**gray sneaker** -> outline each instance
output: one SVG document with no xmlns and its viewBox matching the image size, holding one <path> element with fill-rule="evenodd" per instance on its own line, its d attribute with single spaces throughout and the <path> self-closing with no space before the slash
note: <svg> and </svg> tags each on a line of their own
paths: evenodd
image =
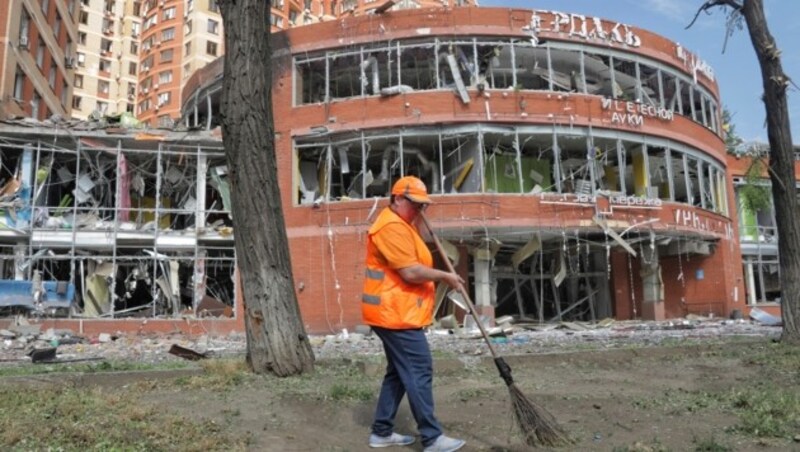
<svg viewBox="0 0 800 452">
<path fill-rule="evenodd" d="M 379 436 L 375 434 L 371 434 L 369 438 L 369 447 L 374 448 L 380 448 L 396 446 L 406 446 L 415 443 L 415 437 L 407 435 L 402 435 L 397 433 L 393 433 L 390 435 L 385 437 Z"/>
<path fill-rule="evenodd" d="M 444 435 L 440 435 L 432 444 L 424 448 L 424 452 L 453 452 L 458 450 L 465 445 L 465 441 L 460 439 L 451 438 Z"/>
</svg>

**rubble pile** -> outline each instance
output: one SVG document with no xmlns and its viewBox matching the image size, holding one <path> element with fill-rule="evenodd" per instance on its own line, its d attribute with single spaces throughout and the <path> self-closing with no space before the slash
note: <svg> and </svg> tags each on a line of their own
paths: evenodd
<svg viewBox="0 0 800 452">
<path fill-rule="evenodd" d="M 0 366 L 27 364 L 33 361 L 54 363 L 102 360 L 157 363 L 190 359 L 187 353 L 195 358 L 241 356 L 246 352 L 246 345 L 244 332 L 224 335 L 142 334 L 105 333 L 97 335 L 80 335 L 68 330 L 51 329 L 41 330 L 39 325 L 22 323 L 0 330 Z M 712 341 L 729 337 L 778 338 L 782 328 L 745 320 L 733 320 L 698 318 L 687 318 L 661 322 L 626 321 L 621 323 L 609 320 L 594 324 L 571 322 L 544 325 L 507 322 L 489 329 L 490 338 L 499 352 L 504 355 L 539 354 L 585 348 L 589 343 L 592 348 L 609 349 L 622 347 L 667 345 L 682 341 Z M 355 356 L 382 355 L 382 347 L 378 338 L 365 327 L 359 327 L 353 333 L 345 329 L 336 334 L 309 336 L 317 359 L 351 358 Z M 432 349 L 438 352 L 460 356 L 487 355 L 488 350 L 476 327 L 468 328 L 458 325 L 453 328 L 442 328 L 437 325 L 429 330 L 428 338 Z M 175 348 L 184 352 L 175 354 Z"/>
</svg>

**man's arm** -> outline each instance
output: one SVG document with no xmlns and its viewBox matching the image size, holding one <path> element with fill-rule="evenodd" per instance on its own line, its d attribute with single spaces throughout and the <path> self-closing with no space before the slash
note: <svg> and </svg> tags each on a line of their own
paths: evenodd
<svg viewBox="0 0 800 452">
<path fill-rule="evenodd" d="M 428 281 L 439 282 L 444 282 L 453 289 L 460 291 L 462 290 L 464 281 L 459 275 L 418 264 L 403 268 L 397 270 L 401 277 L 407 282 L 413 284 L 420 284 Z"/>
</svg>

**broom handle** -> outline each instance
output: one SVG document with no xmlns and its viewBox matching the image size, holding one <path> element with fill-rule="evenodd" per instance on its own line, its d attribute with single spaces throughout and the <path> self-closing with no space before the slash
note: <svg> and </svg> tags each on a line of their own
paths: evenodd
<svg viewBox="0 0 800 452">
<path fill-rule="evenodd" d="M 486 330 L 485 329 L 467 292 L 464 286 L 462 284 L 460 291 L 482 335 L 486 342 L 491 354 L 494 359 L 498 359 L 498 356 Z M 446 265 L 447 269 L 450 273 L 456 274 L 454 267 L 447 256 L 436 234 L 435 234 L 423 212 L 419 212 L 419 216 L 432 237 L 438 251 Z"/>
</svg>

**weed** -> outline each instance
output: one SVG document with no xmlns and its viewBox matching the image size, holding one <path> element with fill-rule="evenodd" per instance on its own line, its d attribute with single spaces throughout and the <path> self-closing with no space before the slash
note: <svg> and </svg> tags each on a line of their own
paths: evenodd
<svg viewBox="0 0 800 452">
<path fill-rule="evenodd" d="M 800 428 L 800 396 L 795 391 L 779 388 L 755 385 L 757 387 L 744 390 L 736 389 L 720 393 L 714 393 L 702 391 L 669 390 L 659 397 L 633 400 L 633 407 L 643 410 L 661 410 L 669 414 L 696 413 L 705 410 L 726 410 L 738 415 L 739 421 L 733 430 L 756 437 L 764 437 L 783 438 L 791 435 Z"/>
<path fill-rule="evenodd" d="M 730 395 L 730 402 L 732 407 L 739 415 L 740 422 L 736 426 L 736 430 L 758 437 L 788 437 L 800 428 L 800 396 L 796 392 L 779 389 L 765 389 L 756 390 L 732 391 Z"/>
<path fill-rule="evenodd" d="M 731 452 L 732 450 L 729 446 L 722 444 L 713 436 L 709 438 L 703 439 L 702 440 L 696 437 L 692 440 L 695 446 L 695 452 Z"/>
<path fill-rule="evenodd" d="M 205 373 L 196 376 L 176 378 L 173 383 L 177 386 L 194 389 L 204 389 L 220 391 L 229 390 L 253 378 L 253 374 L 250 373 L 244 360 L 240 359 L 214 359 L 200 362 Z"/>
<path fill-rule="evenodd" d="M 364 402 L 372 399 L 374 392 L 373 388 L 360 387 L 347 384 L 342 384 L 338 383 L 331 386 L 329 393 L 330 398 L 335 401 L 359 401 Z"/>
<path fill-rule="evenodd" d="M 456 397 L 462 401 L 466 402 L 472 399 L 485 398 L 492 397 L 495 393 L 494 389 L 484 388 L 468 388 L 460 390 L 456 393 Z"/>
</svg>

